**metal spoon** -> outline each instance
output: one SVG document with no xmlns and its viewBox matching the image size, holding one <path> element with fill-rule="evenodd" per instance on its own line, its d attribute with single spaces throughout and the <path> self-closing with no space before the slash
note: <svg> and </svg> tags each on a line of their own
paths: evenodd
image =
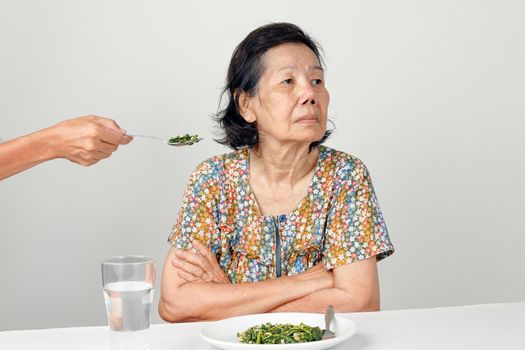
<svg viewBox="0 0 525 350">
<path fill-rule="evenodd" d="M 172 143 L 174 142 L 169 142 L 169 140 L 165 140 L 155 136 L 144 135 L 134 134 L 127 134 L 127 136 L 136 137 L 141 137 L 155 139 L 168 145 L 173 146 L 179 147 L 180 146 L 188 146 L 198 142 L 202 140 L 204 138 L 199 138 L 195 140 L 191 141 L 181 142 Z"/>
<path fill-rule="evenodd" d="M 328 305 L 325 315 L 325 330 L 321 339 L 323 340 L 328 339 L 334 338 L 335 337 L 335 333 L 331 331 L 330 330 L 330 325 L 334 316 L 334 310 L 333 305 Z"/>
</svg>

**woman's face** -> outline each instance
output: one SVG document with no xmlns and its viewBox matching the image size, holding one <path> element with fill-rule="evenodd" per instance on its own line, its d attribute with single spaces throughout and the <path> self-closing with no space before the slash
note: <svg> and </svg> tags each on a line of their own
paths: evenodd
<svg viewBox="0 0 525 350">
<path fill-rule="evenodd" d="M 326 132 L 327 112 L 329 100 L 329 94 L 324 85 L 324 73 L 319 61 L 314 53 L 304 44 L 291 43 L 277 46 L 267 51 L 263 57 L 264 71 L 258 84 L 257 92 L 253 97 L 249 97 L 243 116 L 249 122 L 255 121 L 262 141 L 274 139 L 282 143 L 291 142 L 304 142 L 309 144 L 322 138 Z"/>
</svg>

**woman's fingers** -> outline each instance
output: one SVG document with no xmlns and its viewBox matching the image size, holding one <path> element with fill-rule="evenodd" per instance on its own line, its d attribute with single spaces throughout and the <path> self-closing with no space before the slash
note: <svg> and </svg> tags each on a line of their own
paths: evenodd
<svg viewBox="0 0 525 350">
<path fill-rule="evenodd" d="M 218 265 L 215 255 L 213 254 L 209 248 L 200 241 L 196 239 L 192 241 L 192 245 L 203 258 L 212 266 L 215 264 Z"/>
<path fill-rule="evenodd" d="M 200 267 L 185 260 L 181 259 L 173 259 L 172 262 L 173 266 L 192 275 L 197 278 L 200 278 L 204 273 L 204 272 Z"/>
<path fill-rule="evenodd" d="M 185 271 L 181 270 L 180 269 L 177 273 L 179 277 L 180 277 L 186 281 L 189 282 L 194 282 L 198 281 L 198 278 L 191 274 Z"/>
<path fill-rule="evenodd" d="M 184 273 L 185 278 L 178 274 L 187 281 L 209 282 L 220 283 L 230 283 L 230 282 L 227 276 L 220 266 L 215 256 L 208 247 L 198 240 L 193 240 L 192 245 L 196 252 L 187 251 L 176 249 L 175 252 L 176 259 L 171 260 L 173 265 Z"/>
<path fill-rule="evenodd" d="M 190 251 L 176 250 L 174 255 L 178 258 L 190 263 L 198 267 L 203 271 L 206 272 L 211 270 L 211 267 L 207 259 L 200 255 L 200 253 L 194 253 Z"/>
<path fill-rule="evenodd" d="M 217 260 L 215 255 L 203 243 L 198 240 L 193 240 L 192 244 L 195 249 L 206 259 L 209 264 L 210 268 L 207 270 L 207 274 L 209 274 L 212 281 L 216 283 L 230 283 L 229 279 L 224 271 L 220 266 Z"/>
<path fill-rule="evenodd" d="M 179 269 L 177 273 L 179 276 L 188 282 L 211 282 L 212 280 L 211 276 L 208 274 L 203 272 L 200 276 L 197 276 L 193 273 L 195 272 L 191 273 L 189 271 L 182 268 L 182 264 L 178 264 L 180 263 L 174 260 L 173 265 Z M 198 269 L 201 271 L 203 270 Z"/>
</svg>

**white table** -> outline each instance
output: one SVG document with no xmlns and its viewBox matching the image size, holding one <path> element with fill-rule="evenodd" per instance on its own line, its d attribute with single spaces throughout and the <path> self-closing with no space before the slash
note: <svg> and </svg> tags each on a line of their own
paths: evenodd
<svg viewBox="0 0 525 350">
<path fill-rule="evenodd" d="M 358 350 L 369 349 L 416 350 L 439 349 L 471 349 L 479 350 L 486 349 L 525 350 L 525 302 L 514 303 L 477 305 L 468 306 L 424 309 L 387 311 L 368 313 L 339 314 L 357 323 L 357 333 L 348 340 L 333 349 L 347 349 Z M 141 333 L 121 333 L 115 339 L 115 332 L 110 332 L 107 327 L 84 327 L 0 332 L 0 350 L 23 349 L 55 350 L 66 349 L 70 350 L 95 349 L 125 349 L 130 350 L 144 348 L 144 344 L 152 350 L 173 349 L 216 349 L 202 340 L 199 335 L 206 322 L 197 323 L 165 324 L 152 325 L 148 331 Z"/>
</svg>

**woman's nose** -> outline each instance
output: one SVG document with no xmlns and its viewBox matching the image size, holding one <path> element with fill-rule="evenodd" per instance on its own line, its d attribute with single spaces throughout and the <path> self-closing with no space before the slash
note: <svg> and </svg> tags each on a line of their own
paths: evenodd
<svg viewBox="0 0 525 350">
<path fill-rule="evenodd" d="M 300 102 L 302 105 L 309 104 L 316 104 L 316 100 L 315 99 L 316 95 L 316 91 L 315 90 L 312 86 L 308 84 L 309 85 L 304 86 L 301 92 Z"/>
</svg>

